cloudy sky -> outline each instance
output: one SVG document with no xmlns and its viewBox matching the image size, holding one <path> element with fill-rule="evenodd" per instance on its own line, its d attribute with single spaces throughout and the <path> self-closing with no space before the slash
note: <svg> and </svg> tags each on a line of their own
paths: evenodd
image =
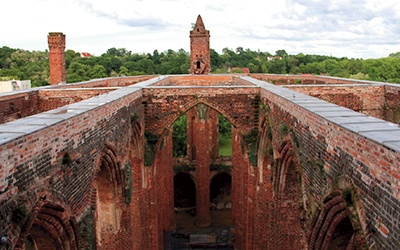
<svg viewBox="0 0 400 250">
<path fill-rule="evenodd" d="M 392 53 L 400 51 L 400 0 L 247 0 L 243 1 L 233 0 L 101 0 L 17 0 L 7 1 L 3 0 L 0 4 L 2 12 L 0 16 L 0 47 L 5 46 L 30 50 L 47 50 L 47 32 L 63 32 L 66 36 L 68 49 L 100 55 L 112 47 L 128 49 L 135 53 L 151 53 L 156 49 L 160 52 L 170 49 L 177 50 L 182 49 L 189 51 L 189 32 L 198 15 L 202 16 L 204 22 L 211 35 L 211 47 L 219 53 L 226 47 L 233 50 L 240 46 L 254 50 L 267 51 L 273 54 L 276 50 L 283 49 L 290 54 L 304 53 L 354 58 L 376 58 L 385 57 Z"/>
</svg>

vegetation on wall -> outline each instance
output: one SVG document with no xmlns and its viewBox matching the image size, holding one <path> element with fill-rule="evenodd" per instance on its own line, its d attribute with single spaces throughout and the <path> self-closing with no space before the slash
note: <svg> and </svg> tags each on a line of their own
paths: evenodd
<svg viewBox="0 0 400 250">
<path fill-rule="evenodd" d="M 152 133 L 148 131 L 145 131 L 145 166 L 151 166 L 153 161 L 156 150 L 156 145 L 159 138 L 159 136 Z"/>
<path fill-rule="evenodd" d="M 247 134 L 243 135 L 243 140 L 245 145 L 247 146 L 249 159 L 252 166 L 256 166 L 257 164 L 257 159 L 258 141 L 259 137 L 258 136 L 259 132 L 258 129 L 253 129 Z"/>
<path fill-rule="evenodd" d="M 26 207 L 23 205 L 16 207 L 12 212 L 12 218 L 11 218 L 14 223 L 20 226 L 24 223 L 28 216 L 28 212 Z"/>
<path fill-rule="evenodd" d="M 324 74 L 332 76 L 357 79 L 400 83 L 400 52 L 390 54 L 388 57 L 376 59 L 357 59 L 344 57 L 340 58 L 321 55 L 310 55 L 301 53 L 294 55 L 290 55 L 284 50 L 278 50 L 273 53 L 258 51 L 238 47 L 234 50 L 225 47 L 220 55 L 214 49 L 210 50 L 212 73 L 234 73 L 232 68 L 248 68 L 251 73 L 296 74 Z M 72 50 L 66 50 L 65 57 L 68 83 L 83 81 L 98 78 L 120 76 L 166 74 L 187 74 L 189 70 L 190 53 L 182 49 L 175 51 L 170 49 L 160 53 L 157 49 L 150 53 L 134 53 L 124 48 L 110 48 L 100 56 L 82 57 L 80 53 Z M 0 50 L 0 77 L 4 80 L 31 80 L 33 87 L 49 85 L 49 72 L 48 51 L 30 51 L 2 46 Z M 299 83 L 298 79 L 295 83 Z"/>
<path fill-rule="evenodd" d="M 231 130 L 232 126 L 231 124 L 223 115 L 219 114 L 219 128 L 218 126 L 219 134 L 219 155 L 222 156 L 231 156 L 232 154 L 232 132 Z"/>
<path fill-rule="evenodd" d="M 210 171 L 224 172 L 229 173 L 231 172 L 232 166 L 228 165 L 220 164 L 211 164 L 210 167 Z"/>
<path fill-rule="evenodd" d="M 81 249 L 88 250 L 96 249 L 95 233 L 94 216 L 94 212 L 92 207 L 90 207 L 85 211 L 84 211 L 79 222 L 78 221 L 78 226 L 80 234 L 80 239 L 82 239 Z"/>
<path fill-rule="evenodd" d="M 133 184 L 132 173 L 132 166 L 130 162 L 126 162 L 124 167 L 125 185 L 124 189 L 125 193 L 125 203 L 129 205 L 132 199 Z"/>
<path fill-rule="evenodd" d="M 196 170 L 196 169 L 195 165 L 189 164 L 183 164 L 179 165 L 175 165 L 173 169 L 174 173 L 185 172 L 191 172 Z"/>
</svg>

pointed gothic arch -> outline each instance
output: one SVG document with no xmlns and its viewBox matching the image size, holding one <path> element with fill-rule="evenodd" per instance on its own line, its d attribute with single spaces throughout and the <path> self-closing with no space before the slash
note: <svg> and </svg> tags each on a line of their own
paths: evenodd
<svg viewBox="0 0 400 250">
<path fill-rule="evenodd" d="M 23 226 L 18 240 L 15 245 L 14 249 L 25 249 L 28 245 L 33 249 L 53 249 L 70 250 L 79 249 L 79 244 L 77 232 L 77 225 L 75 219 L 70 213 L 65 204 L 61 204 L 58 202 L 50 200 L 48 196 L 43 194 L 39 199 L 32 209 L 28 218 Z"/>
<path fill-rule="evenodd" d="M 346 187 L 341 189 L 336 190 L 328 195 L 323 201 L 323 207 L 315 212 L 310 224 L 309 229 L 306 234 L 306 239 L 310 250 L 311 249 L 358 249 L 356 246 L 363 250 L 362 246 L 367 245 L 363 235 L 362 228 L 355 214 L 356 212 L 351 205 L 355 198 L 352 196 L 350 187 Z"/>
<path fill-rule="evenodd" d="M 96 245 L 100 247 L 103 241 L 117 232 L 121 226 L 121 208 L 123 204 L 124 178 L 120 163 L 110 144 L 106 145 L 100 157 L 93 185 L 94 185 L 95 209 L 95 223 Z"/>
</svg>

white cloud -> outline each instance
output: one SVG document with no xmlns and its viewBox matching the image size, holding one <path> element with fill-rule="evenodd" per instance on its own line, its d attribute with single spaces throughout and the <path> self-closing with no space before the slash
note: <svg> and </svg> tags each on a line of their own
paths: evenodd
<svg viewBox="0 0 400 250">
<path fill-rule="evenodd" d="M 2 3 L 3 12 L 0 18 L 2 25 L 0 40 L 0 45 L 31 50 L 47 50 L 47 34 L 54 31 L 66 33 L 67 39 L 67 49 L 90 52 L 99 55 L 111 47 L 126 48 L 134 52 L 152 52 L 156 49 L 162 51 L 169 49 L 177 50 L 181 48 L 189 51 L 189 34 L 191 23 L 195 22 L 198 14 L 201 14 L 206 27 L 211 33 L 211 47 L 219 52 L 225 47 L 233 49 L 239 46 L 256 50 L 267 51 L 272 53 L 279 49 L 284 49 L 290 53 L 330 54 L 334 56 L 361 57 L 365 58 L 383 57 L 400 50 L 400 3 L 396 0 L 388 0 L 383 2 L 379 0 L 287 0 L 279 1 L 265 0 L 261 2 L 254 0 L 241 1 L 235 0 L 206 0 L 200 1 L 174 0 L 15 0 Z"/>
</svg>

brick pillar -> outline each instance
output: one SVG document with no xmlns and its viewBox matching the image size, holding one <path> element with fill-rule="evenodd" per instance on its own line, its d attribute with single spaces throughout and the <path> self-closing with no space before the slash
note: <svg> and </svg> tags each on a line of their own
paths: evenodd
<svg viewBox="0 0 400 250">
<path fill-rule="evenodd" d="M 65 58 L 65 35 L 59 32 L 51 32 L 48 36 L 49 56 L 50 78 L 50 85 L 54 85 L 62 83 L 66 83 L 66 79 Z"/>
<path fill-rule="evenodd" d="M 196 163 L 196 206 L 197 212 L 195 224 L 200 227 L 207 227 L 211 224 L 209 199 L 210 193 L 210 169 L 212 144 L 211 146 L 212 138 L 212 130 L 209 128 L 213 126 L 212 118 L 210 121 L 210 108 L 203 104 L 199 104 L 194 110 L 195 110 L 195 119 L 192 120 L 193 137 L 191 142 L 195 145 Z"/>
</svg>

